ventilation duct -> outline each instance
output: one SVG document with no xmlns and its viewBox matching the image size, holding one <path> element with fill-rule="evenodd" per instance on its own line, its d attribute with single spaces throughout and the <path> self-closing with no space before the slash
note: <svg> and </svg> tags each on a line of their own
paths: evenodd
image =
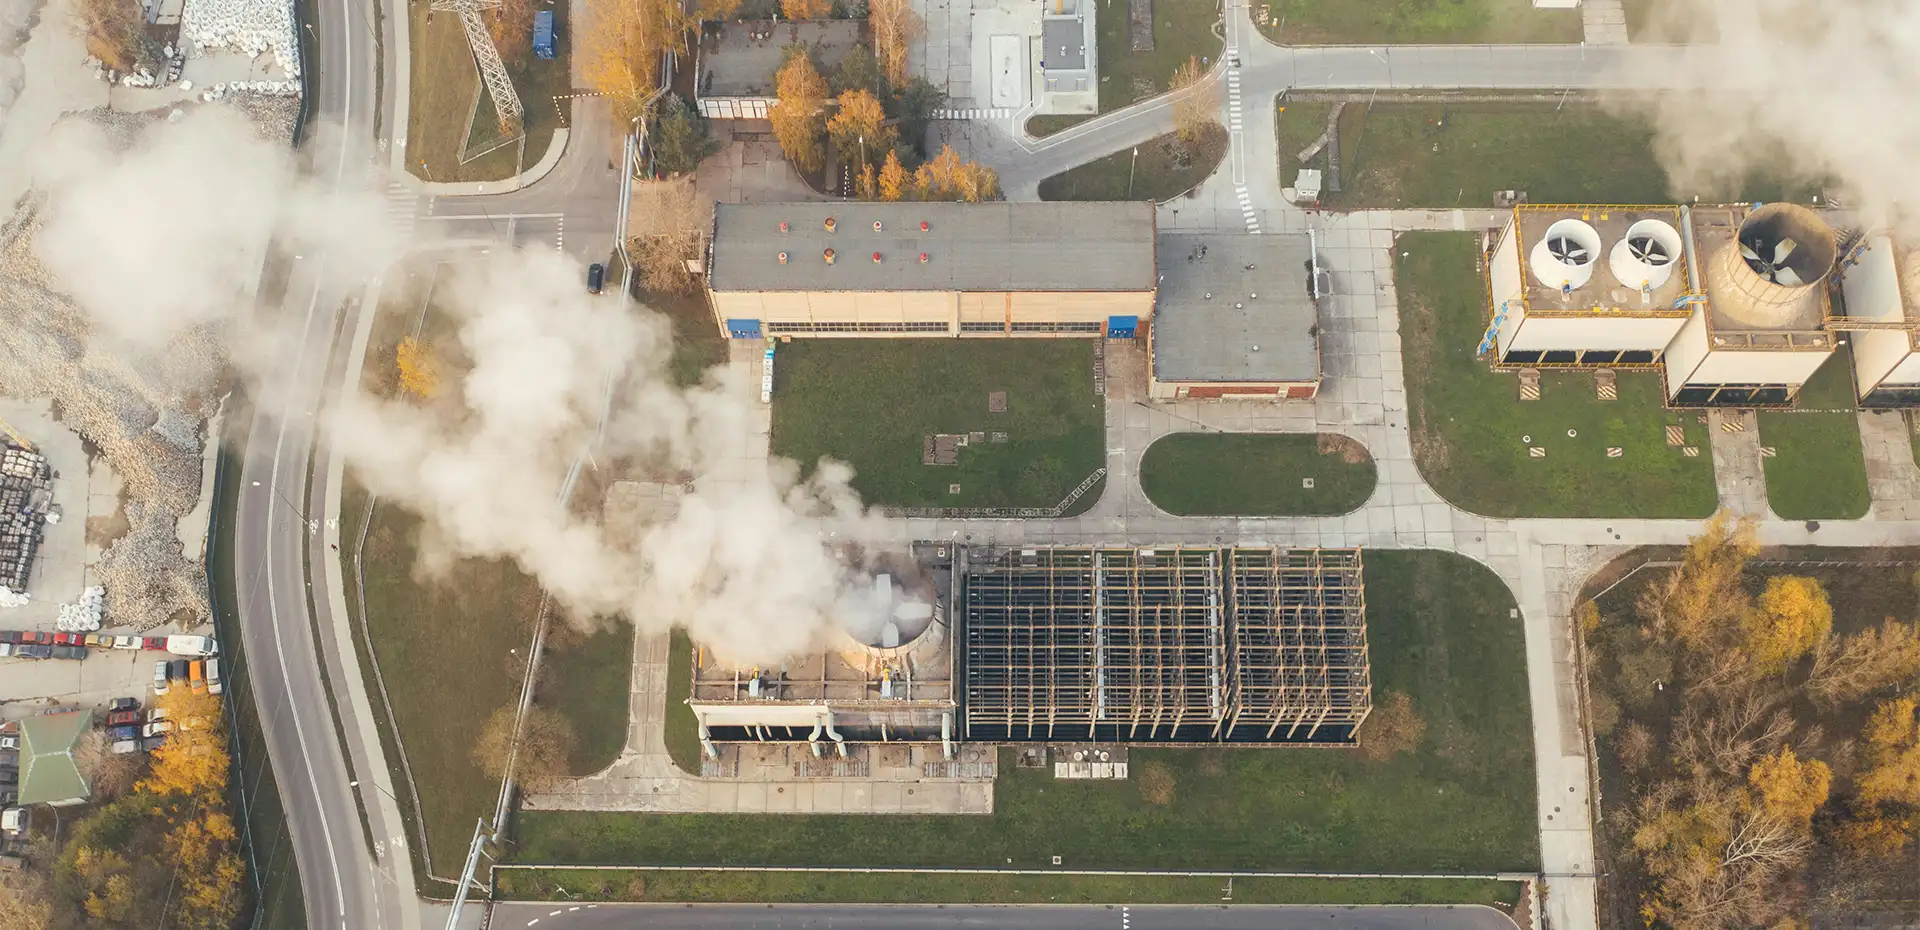
<svg viewBox="0 0 1920 930">
<path fill-rule="evenodd" d="M 1617 242 L 1609 252 L 1609 267 L 1614 278 L 1623 286 L 1638 290 L 1644 295 L 1663 287 L 1670 279 L 1683 252 L 1680 235 L 1672 225 L 1660 220 L 1647 219 L 1636 222 L 1629 228 L 1624 238 Z"/>
<path fill-rule="evenodd" d="M 1565 292 L 1583 287 L 1590 281 L 1601 248 L 1601 240 L 1596 230 L 1584 221 L 1565 219 L 1553 223 L 1531 250 L 1529 260 L 1531 271 L 1539 284 Z"/>
<path fill-rule="evenodd" d="M 1834 230 L 1812 210 L 1795 204 L 1771 202 L 1752 211 L 1741 224 L 1735 238 L 1721 246 L 1708 266 L 1708 284 L 1715 311 L 1731 320 L 1757 328 L 1773 328 L 1789 324 L 1830 273 L 1837 255 Z"/>
</svg>

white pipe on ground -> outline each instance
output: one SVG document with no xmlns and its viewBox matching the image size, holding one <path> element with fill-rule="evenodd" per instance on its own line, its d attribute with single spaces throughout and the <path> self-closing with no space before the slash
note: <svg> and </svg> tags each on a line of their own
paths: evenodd
<svg viewBox="0 0 1920 930">
<path fill-rule="evenodd" d="M 819 742 L 824 729 L 824 721 L 820 720 L 816 720 L 816 724 L 808 738 L 811 750 L 815 758 L 820 758 L 823 754 L 822 747 Z"/>
<path fill-rule="evenodd" d="M 941 722 L 941 735 L 944 759 L 951 760 L 954 755 L 953 744 L 951 738 L 952 714 L 950 711 L 942 713 Z"/>
<path fill-rule="evenodd" d="M 834 727 L 830 710 L 823 716 L 824 727 L 826 735 L 834 741 L 837 754 L 844 758 L 849 754 L 843 736 L 838 733 Z"/>
</svg>

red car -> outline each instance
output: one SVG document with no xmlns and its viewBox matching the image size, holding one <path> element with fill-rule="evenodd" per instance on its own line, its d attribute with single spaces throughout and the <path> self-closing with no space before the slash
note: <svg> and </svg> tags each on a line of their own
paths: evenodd
<svg viewBox="0 0 1920 930">
<path fill-rule="evenodd" d="M 55 637 L 53 633 L 45 631 L 36 631 L 28 634 L 33 637 L 32 642 L 43 645 L 52 645 L 55 641 Z"/>
<path fill-rule="evenodd" d="M 76 644 L 76 634 L 64 632 L 58 632 L 54 634 L 53 645 L 72 645 Z"/>
<path fill-rule="evenodd" d="M 156 651 L 166 651 L 166 638 L 164 637 L 143 637 L 141 643 L 141 648 L 145 650 Z"/>
<path fill-rule="evenodd" d="M 137 710 L 128 710 L 110 714 L 107 721 L 109 726 L 118 726 L 141 723 L 141 713 Z"/>
</svg>

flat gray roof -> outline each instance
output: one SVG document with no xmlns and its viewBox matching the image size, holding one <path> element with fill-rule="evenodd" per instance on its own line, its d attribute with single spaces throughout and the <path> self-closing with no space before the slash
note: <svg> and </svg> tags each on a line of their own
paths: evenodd
<svg viewBox="0 0 1920 930">
<path fill-rule="evenodd" d="M 1152 325 L 1154 377 L 1163 381 L 1229 382 L 1312 381 L 1320 376 L 1316 306 L 1309 293 L 1311 245 L 1307 235 L 1163 234 L 1158 237 L 1160 283 Z"/>
<path fill-rule="evenodd" d="M 700 44 L 698 97 L 770 97 L 775 95 L 775 78 L 788 45 L 803 44 L 809 46 L 816 65 L 824 74 L 833 69 L 860 40 L 860 22 L 855 20 L 832 20 L 799 23 L 763 21 L 721 23 L 704 34 Z"/>
<path fill-rule="evenodd" d="M 1046 71 L 1072 71 L 1085 70 L 1087 63 L 1087 33 L 1081 20 L 1069 18 L 1047 17 L 1042 21 L 1043 59 Z"/>
<path fill-rule="evenodd" d="M 1142 292 L 1155 288 L 1154 204 L 1143 202 L 924 203 L 920 202 L 759 203 L 717 204 L 709 285 L 714 291 L 1039 291 Z M 837 253 L 831 265 L 823 257 L 829 247 Z M 835 232 L 825 231 L 826 219 L 834 218 Z"/>
</svg>

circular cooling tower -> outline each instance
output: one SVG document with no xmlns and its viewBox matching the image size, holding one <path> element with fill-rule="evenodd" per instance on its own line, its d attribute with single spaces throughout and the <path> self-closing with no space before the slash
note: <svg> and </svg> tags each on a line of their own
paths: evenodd
<svg viewBox="0 0 1920 930">
<path fill-rule="evenodd" d="M 1736 238 L 1724 244 L 1708 264 L 1708 285 L 1715 312 L 1737 322 L 1758 328 L 1784 327 L 1796 319 L 1829 275 L 1837 256 L 1834 230 L 1811 209 L 1790 203 L 1769 203 L 1751 212 L 1740 226 Z"/>
<path fill-rule="evenodd" d="M 839 612 L 840 627 L 850 641 L 845 651 L 883 659 L 929 644 L 919 641 L 936 622 L 935 602 L 938 597 L 931 580 L 918 565 L 904 559 L 889 559 L 870 566 L 865 583 L 847 591 L 842 597 Z M 940 636 L 925 637 L 936 646 Z"/>
<path fill-rule="evenodd" d="M 1585 286 L 1591 278 L 1601 247 L 1600 234 L 1590 225 L 1577 219 L 1563 219 L 1552 224 L 1530 252 L 1529 261 L 1533 275 L 1540 284 L 1555 289 L 1577 289 Z"/>
<path fill-rule="evenodd" d="M 1649 292 L 1663 287 L 1670 279 L 1682 254 L 1682 239 L 1673 226 L 1661 220 L 1647 219 L 1634 223 L 1623 238 L 1614 245 L 1609 254 L 1609 267 L 1616 281 L 1628 288 Z"/>
</svg>

